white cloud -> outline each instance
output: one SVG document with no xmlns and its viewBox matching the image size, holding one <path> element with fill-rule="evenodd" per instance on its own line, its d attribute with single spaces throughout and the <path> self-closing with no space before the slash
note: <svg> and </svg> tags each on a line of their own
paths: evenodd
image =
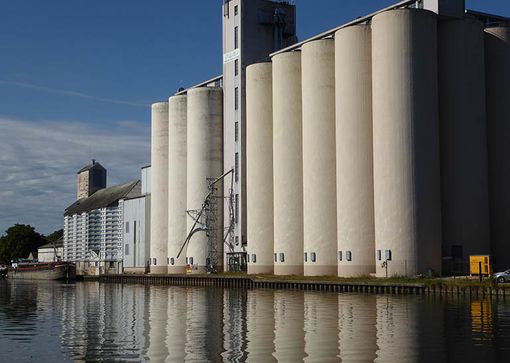
<svg viewBox="0 0 510 363">
<path fill-rule="evenodd" d="M 32 224 L 40 233 L 47 233 L 62 227 L 64 209 L 75 200 L 76 190 L 76 172 L 93 158 L 99 161 L 108 171 L 108 186 L 135 180 L 140 178 L 140 167 L 150 163 L 150 124 L 133 121 L 121 121 L 107 127 L 77 122 L 51 121 L 42 121 L 38 122 L 0 118 L 0 235 L 10 226 L 16 223 Z"/>
</svg>

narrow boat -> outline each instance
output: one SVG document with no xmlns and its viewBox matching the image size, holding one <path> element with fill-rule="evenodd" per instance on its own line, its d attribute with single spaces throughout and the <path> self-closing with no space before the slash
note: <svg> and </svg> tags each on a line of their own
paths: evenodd
<svg viewBox="0 0 510 363">
<path fill-rule="evenodd" d="M 7 276 L 10 279 L 40 280 L 74 280 L 76 277 L 76 268 L 73 263 L 65 262 L 50 262 L 46 263 L 36 262 L 23 262 L 15 265 L 15 267 L 11 267 L 8 269 Z"/>
</svg>

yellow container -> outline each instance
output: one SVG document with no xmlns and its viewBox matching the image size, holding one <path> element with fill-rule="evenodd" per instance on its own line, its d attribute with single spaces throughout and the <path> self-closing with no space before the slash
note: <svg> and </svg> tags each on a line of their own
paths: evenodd
<svg viewBox="0 0 510 363">
<path fill-rule="evenodd" d="M 490 276 L 492 273 L 492 257 L 489 255 L 470 255 L 470 275 L 479 275 Z M 481 271 L 480 269 L 481 266 Z"/>
</svg>

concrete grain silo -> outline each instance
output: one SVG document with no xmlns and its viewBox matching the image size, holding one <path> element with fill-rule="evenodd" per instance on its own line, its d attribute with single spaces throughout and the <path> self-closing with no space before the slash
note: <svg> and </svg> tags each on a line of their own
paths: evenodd
<svg viewBox="0 0 510 363">
<path fill-rule="evenodd" d="M 274 253 L 278 256 L 274 268 L 274 275 L 303 275 L 303 166 L 302 143 L 302 98 L 301 75 L 301 52 L 294 51 L 279 54 L 272 58 L 273 68 L 273 158 L 274 202 Z"/>
<path fill-rule="evenodd" d="M 335 275 L 337 271 L 337 261 L 336 257 L 337 243 L 336 193 L 335 130 L 335 45 L 333 39 L 324 39 L 306 43 L 302 48 L 302 90 L 303 134 L 303 215 L 304 237 L 304 275 L 310 276 L 317 275 Z"/>
<path fill-rule="evenodd" d="M 273 179 L 273 135 L 272 131 L 273 125 L 272 119 L 273 115 L 272 108 L 272 63 L 259 63 L 251 65 L 247 69 L 246 84 L 247 88 L 246 92 L 247 168 L 247 230 L 249 262 L 248 267 L 248 274 L 273 273 Z"/>
<path fill-rule="evenodd" d="M 150 228 L 151 232 L 150 255 L 151 259 L 150 264 L 150 273 L 155 274 L 167 273 L 167 266 L 168 248 L 167 244 L 168 232 L 168 125 L 168 102 L 159 102 L 152 105 L 151 148 L 151 170 L 151 223 Z"/>
<path fill-rule="evenodd" d="M 509 247 L 510 235 L 510 170 L 509 166 L 510 148 L 510 124 L 509 120 L 510 110 L 510 94 L 509 90 L 510 78 L 510 27 L 495 27 L 485 29 L 486 75 L 487 121 L 489 168 L 491 235 L 491 246 L 497 269 L 508 269 L 510 265 L 510 251 Z"/>
<path fill-rule="evenodd" d="M 208 179 L 215 179 L 222 175 L 222 88 L 201 87 L 189 90 L 187 96 L 187 209 L 193 216 L 197 217 L 209 193 Z M 207 262 L 218 265 L 223 263 L 222 255 L 223 243 L 223 220 L 221 200 L 216 200 L 216 213 L 209 213 L 210 221 L 213 217 L 215 226 L 214 231 L 207 231 L 199 230 L 191 236 L 186 250 L 187 263 L 192 266 L 193 273 L 200 273 L 205 271 Z M 196 224 L 191 216 L 187 216 L 187 233 Z M 216 261 L 207 261 L 209 254 L 214 248 L 217 252 L 215 257 Z M 216 243 L 210 245 L 208 235 L 212 233 L 216 235 Z M 222 195 L 222 183 L 217 183 L 218 195 Z M 204 211 L 200 221 L 205 223 L 208 211 Z"/>
<path fill-rule="evenodd" d="M 174 96 L 169 98 L 169 120 L 168 183 L 168 257 L 169 261 L 168 268 L 168 273 L 185 273 L 186 260 L 185 262 L 186 253 L 185 249 L 178 259 L 177 256 L 187 236 L 186 211 L 186 197 L 187 151 L 187 99 L 185 95 Z"/>
<path fill-rule="evenodd" d="M 451 258 L 444 262 L 443 273 L 466 272 L 455 267 L 455 262 L 467 262 L 472 254 L 490 254 L 490 234 L 489 211 L 486 122 L 485 91 L 484 42 L 483 24 L 472 17 L 459 20 L 449 20 L 441 21 L 438 29 L 439 35 L 439 96 L 441 155 L 442 230 L 443 236 L 442 254 Z"/>
<path fill-rule="evenodd" d="M 337 181 L 338 275 L 347 277 L 365 275 L 375 272 L 375 247 L 373 190 L 372 117 L 371 36 L 370 25 L 358 25 L 341 29 L 335 33 L 336 121 L 336 159 Z"/>
<path fill-rule="evenodd" d="M 430 272 L 441 273 L 441 213 L 439 145 L 437 63 L 437 16 L 432 12 L 416 9 L 399 9 L 380 13 L 372 18 L 373 133 L 375 234 L 376 256 L 376 274 L 380 277 L 396 275 L 412 276 Z"/>
</svg>

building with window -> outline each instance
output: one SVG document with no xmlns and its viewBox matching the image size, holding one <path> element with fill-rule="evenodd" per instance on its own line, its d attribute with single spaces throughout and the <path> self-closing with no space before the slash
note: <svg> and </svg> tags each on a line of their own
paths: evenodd
<svg viewBox="0 0 510 363">
<path fill-rule="evenodd" d="M 122 273 L 123 249 L 123 217 L 125 201 L 141 194 L 141 181 L 135 181 L 106 188 L 106 178 L 98 178 L 95 173 L 106 175 L 106 170 L 93 160 L 91 164 L 82 169 L 78 173 L 78 191 L 85 191 L 77 194 L 82 197 L 78 199 L 65 210 L 64 217 L 63 260 L 76 263 L 78 274 Z M 90 180 L 101 180 L 101 183 L 94 188 L 83 186 Z M 89 174 L 84 177 L 84 173 Z"/>
</svg>

